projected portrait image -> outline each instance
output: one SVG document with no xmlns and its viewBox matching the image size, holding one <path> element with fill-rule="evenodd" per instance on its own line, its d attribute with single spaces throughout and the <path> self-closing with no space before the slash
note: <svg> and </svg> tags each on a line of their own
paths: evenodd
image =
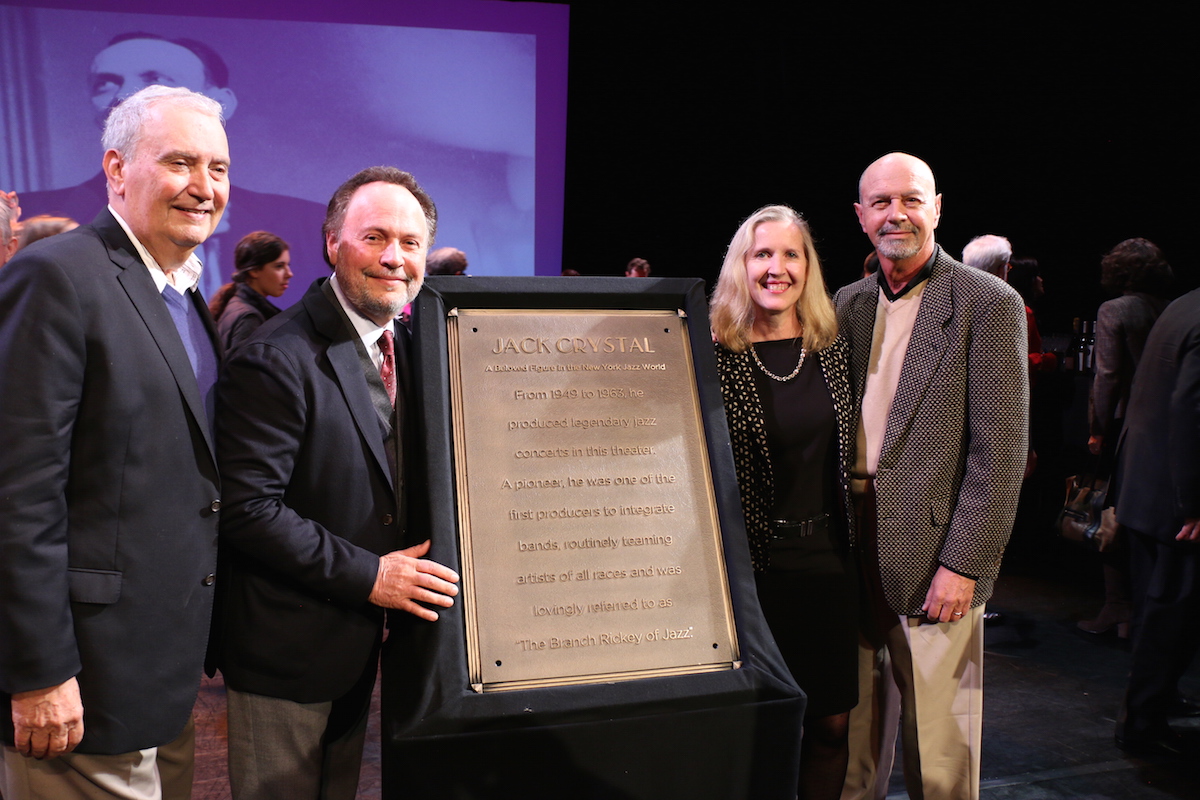
<svg viewBox="0 0 1200 800">
<path fill-rule="evenodd" d="M 197 251 L 206 266 L 201 292 L 207 297 L 230 277 L 235 243 L 252 230 L 268 230 L 289 242 L 295 277 L 281 303 L 297 300 L 314 278 L 328 274 L 320 231 L 328 196 L 345 177 L 370 164 L 390 164 L 415 173 L 439 207 L 438 242 L 469 253 L 472 274 L 533 274 L 535 202 L 535 44 L 533 35 L 498 32 L 280 21 L 238 20 L 0 7 L 0 44 L 9 47 L 17 77 L 39 98 L 16 114 L 11 104 L 0 105 L 0 128 L 10 151 L 0 165 L 0 186 L 18 190 L 24 215 L 55 214 L 88 223 L 107 203 L 98 135 L 110 107 L 145 86 L 158 83 L 198 90 L 223 104 L 232 157 L 230 201 L 217 232 Z"/>
</svg>

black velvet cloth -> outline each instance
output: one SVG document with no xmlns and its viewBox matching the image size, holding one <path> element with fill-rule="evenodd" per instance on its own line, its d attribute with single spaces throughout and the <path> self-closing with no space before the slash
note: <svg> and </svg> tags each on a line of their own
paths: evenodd
<svg viewBox="0 0 1200 800">
<path fill-rule="evenodd" d="M 806 701 L 779 654 L 759 608 L 741 515 L 735 475 L 710 339 L 703 283 L 697 279 L 551 278 L 470 278 L 428 278 L 414 314 L 414 374 L 420 376 L 416 411 L 424 435 L 427 487 L 410 487 L 411 491 L 428 491 L 433 559 L 459 570 L 445 314 L 451 308 L 677 308 L 685 310 L 712 471 L 741 661 L 739 669 L 600 684 L 481 693 L 470 688 L 462 603 L 458 602 L 433 624 L 396 614 L 383 657 L 383 797 L 408 798 L 423 793 L 452 798 L 641 798 L 663 800 L 705 797 L 794 798 L 797 778 L 800 730 Z"/>
</svg>

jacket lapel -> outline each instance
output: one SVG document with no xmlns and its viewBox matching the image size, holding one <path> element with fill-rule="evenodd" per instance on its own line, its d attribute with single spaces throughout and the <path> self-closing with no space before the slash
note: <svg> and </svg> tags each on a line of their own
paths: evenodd
<svg viewBox="0 0 1200 800">
<path fill-rule="evenodd" d="M 355 424 L 381 470 L 387 478 L 388 485 L 394 489 L 394 479 L 385 451 L 377 414 L 373 405 L 364 375 L 359 352 L 359 340 L 347 321 L 343 319 L 340 309 L 326 296 L 322 288 L 325 280 L 305 294 L 302 300 L 317 331 L 330 340 L 326 354 Z"/>
<path fill-rule="evenodd" d="M 864 289 L 853 296 L 848 311 L 850 322 L 849 336 L 851 348 L 851 372 L 855 404 L 855 408 L 860 408 L 862 401 L 869 366 L 879 289 L 876 281 L 872 280 Z"/>
<path fill-rule="evenodd" d="M 191 363 L 177 329 L 148 269 L 142 262 L 124 230 L 111 214 L 105 210 L 94 224 L 106 245 L 112 262 L 121 268 L 118 280 L 149 331 L 171 372 L 189 411 L 193 417 L 215 464 L 215 449 L 205 408 Z M 205 309 L 203 316 L 215 349 L 215 332 Z"/>
</svg>

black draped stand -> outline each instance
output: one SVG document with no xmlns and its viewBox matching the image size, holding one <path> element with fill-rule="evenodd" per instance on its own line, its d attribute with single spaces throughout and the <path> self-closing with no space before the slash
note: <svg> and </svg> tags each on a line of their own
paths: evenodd
<svg viewBox="0 0 1200 800">
<path fill-rule="evenodd" d="M 470 685 L 463 605 L 459 601 L 434 624 L 394 617 L 383 657 L 383 796 L 400 800 L 426 795 L 450 798 L 644 798 L 651 800 L 719 798 L 795 798 L 804 697 L 787 670 L 761 614 L 755 590 L 709 329 L 703 282 L 697 279 L 429 277 L 414 310 L 414 368 L 418 417 L 427 486 L 408 486 L 409 496 L 424 492 L 429 499 L 430 558 L 460 571 L 446 315 L 451 308 L 588 309 L 682 309 L 686 312 L 695 373 L 710 461 L 740 657 L 740 669 L 592 684 L 478 693 Z"/>
</svg>

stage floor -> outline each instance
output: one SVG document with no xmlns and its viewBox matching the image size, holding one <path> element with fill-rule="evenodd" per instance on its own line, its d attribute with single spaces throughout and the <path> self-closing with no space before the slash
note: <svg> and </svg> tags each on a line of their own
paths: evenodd
<svg viewBox="0 0 1200 800">
<path fill-rule="evenodd" d="M 1093 615 L 1100 603 L 1099 567 L 1078 555 L 1059 553 L 1048 563 L 1014 569 L 1002 576 L 988 609 L 1005 612 L 1004 622 L 986 630 L 985 708 L 982 797 L 991 800 L 1051 800 L 1062 798 L 1153 800 L 1200 797 L 1200 771 L 1195 764 L 1175 765 L 1124 756 L 1113 744 L 1113 726 L 1129 662 L 1127 648 L 1115 638 L 1087 636 L 1076 631 L 1075 622 Z M 205 682 L 197 705 L 198 743 L 195 800 L 226 800 L 230 795 L 226 776 L 224 690 L 220 679 Z M 358 797 L 364 800 L 380 797 L 378 693 L 377 687 Z M 1190 694 L 1200 697 L 1200 667 L 1194 664 L 1182 687 Z M 898 766 L 891 780 L 891 798 L 907 798 Z M 1200 720 L 1190 720 L 1179 725 L 1200 730 Z"/>
</svg>

